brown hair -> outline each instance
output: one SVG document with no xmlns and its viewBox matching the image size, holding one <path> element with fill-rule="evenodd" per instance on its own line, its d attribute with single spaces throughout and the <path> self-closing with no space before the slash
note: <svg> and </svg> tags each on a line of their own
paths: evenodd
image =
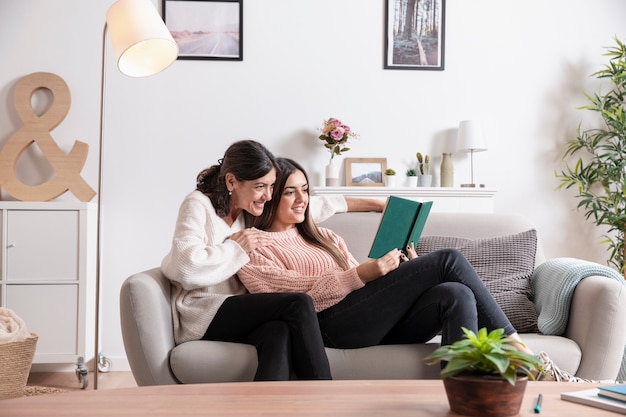
<svg viewBox="0 0 626 417">
<path fill-rule="evenodd" d="M 301 165 L 290 159 L 286 158 L 276 158 L 277 178 L 272 195 L 272 200 L 267 203 L 261 216 L 254 218 L 254 226 L 262 230 L 267 230 L 272 224 L 275 218 L 283 191 L 284 191 L 286 182 L 290 175 L 297 171 L 301 171 L 309 183 L 308 175 Z M 341 267 L 347 271 L 350 267 L 348 261 L 342 252 L 336 247 L 332 241 L 323 235 L 309 214 L 309 206 L 307 206 L 305 213 L 305 220 L 301 223 L 295 225 L 299 233 L 307 242 L 326 251 L 336 262 Z"/>
<path fill-rule="evenodd" d="M 255 180 L 268 174 L 277 165 L 274 156 L 265 146 L 254 140 L 242 140 L 231 144 L 217 164 L 203 170 L 197 175 L 196 184 L 196 189 L 209 197 L 218 216 L 225 217 L 230 211 L 230 196 L 226 186 L 225 175 L 229 172 L 233 174 L 238 181 L 244 181 Z"/>
</svg>

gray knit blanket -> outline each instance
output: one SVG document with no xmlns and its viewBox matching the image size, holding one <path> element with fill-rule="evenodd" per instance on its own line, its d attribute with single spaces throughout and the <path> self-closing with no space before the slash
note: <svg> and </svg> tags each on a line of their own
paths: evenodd
<svg viewBox="0 0 626 417">
<path fill-rule="evenodd" d="M 591 276 L 601 276 L 616 280 L 626 286 L 624 278 L 615 270 L 599 264 L 574 258 L 554 258 L 546 261 L 537 267 L 531 277 L 531 283 L 535 296 L 535 304 L 538 315 L 538 328 L 541 333 L 551 335 L 561 335 L 565 332 L 569 316 L 569 310 L 575 288 L 582 279 Z M 623 358 L 617 380 L 626 380 L 626 347 L 625 345 Z"/>
</svg>

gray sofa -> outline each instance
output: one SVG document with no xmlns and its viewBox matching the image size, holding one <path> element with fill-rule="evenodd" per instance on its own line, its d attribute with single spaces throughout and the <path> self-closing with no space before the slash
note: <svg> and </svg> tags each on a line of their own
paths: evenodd
<svg viewBox="0 0 626 417">
<path fill-rule="evenodd" d="M 186 383 L 251 381 L 257 365 L 255 349 L 250 345 L 208 341 L 192 341 L 176 346 L 174 342 L 169 298 L 170 286 L 158 267 L 131 275 L 122 285 L 120 300 L 122 333 L 127 357 L 136 382 L 141 386 Z M 582 378 L 606 380 L 616 379 L 621 364 L 626 336 L 626 292 L 622 283 L 599 276 L 589 276 L 576 286 L 569 310 L 569 319 L 564 333 L 560 335 L 545 335 L 534 332 L 521 334 L 527 343 L 535 352 L 546 351 L 561 368 Z M 439 345 L 435 339 L 426 344 L 374 346 L 360 349 L 327 349 L 334 379 L 411 379 L 438 378 L 439 367 L 428 365 L 422 359 Z M 523 216 L 512 214 L 483 214 L 431 213 L 422 236 L 453 236 L 480 239 L 516 234 L 534 228 Z M 358 260 L 365 260 L 380 218 L 380 213 L 341 213 L 321 223 L 342 235 Z M 541 264 L 544 260 L 540 239 L 537 246 L 536 265 Z"/>
</svg>

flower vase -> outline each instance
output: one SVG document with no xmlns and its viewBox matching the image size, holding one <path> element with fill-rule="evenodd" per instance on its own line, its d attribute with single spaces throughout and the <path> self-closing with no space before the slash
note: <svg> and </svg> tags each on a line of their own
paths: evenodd
<svg viewBox="0 0 626 417">
<path fill-rule="evenodd" d="M 340 186 L 339 176 L 340 166 L 340 162 L 335 160 L 332 157 L 325 169 L 325 185 L 331 187 Z"/>
</svg>

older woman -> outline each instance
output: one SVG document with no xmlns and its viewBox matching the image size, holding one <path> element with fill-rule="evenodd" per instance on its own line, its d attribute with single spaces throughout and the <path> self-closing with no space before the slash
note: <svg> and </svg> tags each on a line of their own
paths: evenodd
<svg viewBox="0 0 626 417">
<path fill-rule="evenodd" d="M 197 189 L 186 196 L 180 208 L 170 252 L 163 259 L 161 267 L 164 274 L 172 283 L 171 300 L 176 343 L 199 339 L 246 343 L 256 346 L 258 354 L 258 366 L 254 380 L 288 380 L 293 372 L 299 379 L 330 379 L 331 375 L 312 302 L 306 294 L 248 294 L 235 275 L 236 271 L 249 261 L 249 253 L 272 242 L 265 234 L 254 228 L 246 228 L 246 220 L 262 213 L 266 202 L 271 199 L 276 173 L 274 156 L 262 145 L 250 139 L 233 143 L 218 164 L 202 171 L 197 178 Z"/>
</svg>

